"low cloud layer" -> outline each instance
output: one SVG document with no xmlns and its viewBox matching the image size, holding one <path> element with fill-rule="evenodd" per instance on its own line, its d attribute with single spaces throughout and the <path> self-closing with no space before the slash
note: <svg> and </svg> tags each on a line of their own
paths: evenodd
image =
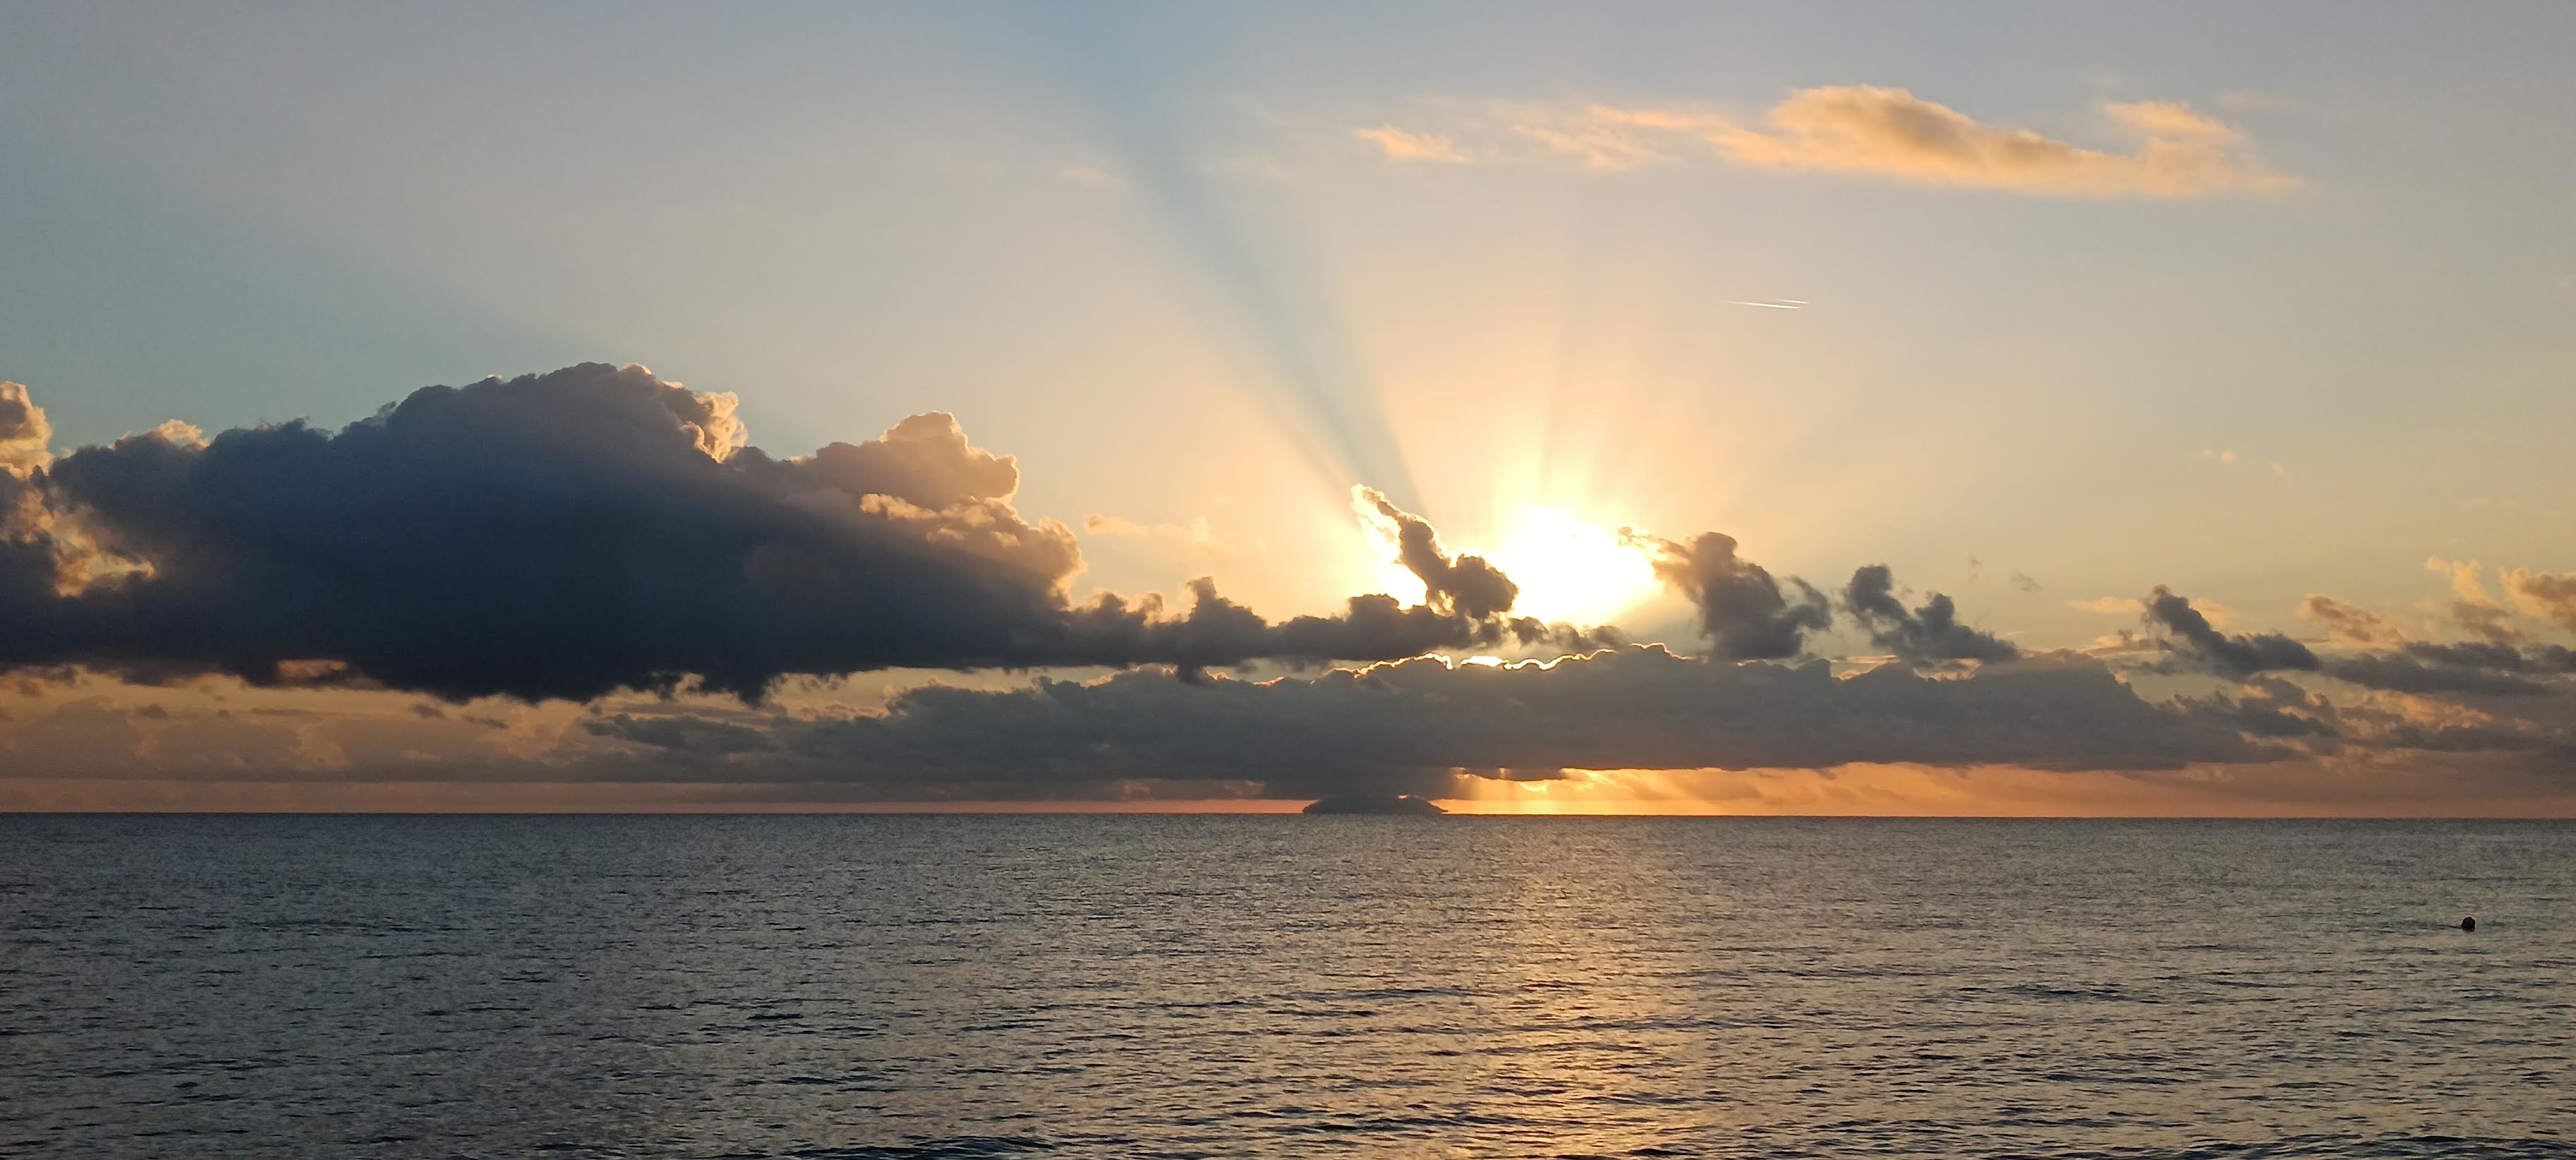
<svg viewBox="0 0 2576 1160">
<path fill-rule="evenodd" d="M 2129 143 L 2123 151 L 2089 148 L 2026 129 L 1995 126 L 1900 88 L 1844 84 L 1799 90 L 1752 123 L 1700 106 L 1676 104 L 1449 104 L 1428 113 L 1441 123 L 1415 126 L 1384 125 L 1355 131 L 1357 138 L 1392 162 L 1467 163 L 1559 160 L 1598 170 L 1625 170 L 1711 159 L 1747 168 L 1871 175 L 1909 182 L 2048 196 L 2101 197 L 2184 197 L 2285 191 L 2297 182 L 2260 164 L 2241 131 L 2177 101 L 2110 103 L 2100 109 L 2104 131 Z"/>
<path fill-rule="evenodd" d="M 638 719 L 593 721 L 591 731 L 651 750 L 702 777 L 709 762 L 738 764 L 740 776 L 1094 783 L 1125 778 L 1251 778 L 1283 797 L 1360 791 L 1447 793 L 1458 776 L 1549 778 L 1564 768 L 1686 769 L 1826 768 L 1855 763 L 2003 764 L 2057 770 L 2144 770 L 2276 758 L 2281 752 L 2244 736 L 2230 718 L 2187 705 L 2150 705 L 2100 663 L 2066 653 L 1986 668 L 1973 681 L 1922 676 L 1898 665 L 1837 679 L 1826 664 L 1742 664 L 1676 655 L 1657 646 L 1636 646 L 1547 664 L 1479 665 L 1421 659 L 1265 682 L 1214 680 L 1191 686 L 1143 673 L 1005 691 L 928 687 L 897 694 L 883 715 L 778 725 L 756 752 L 734 730 Z"/>
</svg>

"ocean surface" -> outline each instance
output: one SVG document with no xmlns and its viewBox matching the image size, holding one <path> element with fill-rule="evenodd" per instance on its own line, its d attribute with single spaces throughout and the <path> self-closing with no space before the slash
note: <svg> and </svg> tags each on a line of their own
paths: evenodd
<svg viewBox="0 0 2576 1160">
<path fill-rule="evenodd" d="M 2576 1156 L 2576 825 L 2544 823 L 2106 822 L 1304 817 L 17 817 L 0 817 L 0 1155 L 90 1157 L 881 1157 L 1086 1156 L 2361 1157 Z"/>
</svg>

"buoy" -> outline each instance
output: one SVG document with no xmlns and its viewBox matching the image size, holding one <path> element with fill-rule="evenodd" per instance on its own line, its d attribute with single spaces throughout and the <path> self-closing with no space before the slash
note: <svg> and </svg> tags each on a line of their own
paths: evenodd
<svg viewBox="0 0 2576 1160">
<path fill-rule="evenodd" d="M 2458 927 L 2465 932 L 2472 932 L 2476 929 L 2477 923 L 2474 917 L 2464 917 Z"/>
</svg>

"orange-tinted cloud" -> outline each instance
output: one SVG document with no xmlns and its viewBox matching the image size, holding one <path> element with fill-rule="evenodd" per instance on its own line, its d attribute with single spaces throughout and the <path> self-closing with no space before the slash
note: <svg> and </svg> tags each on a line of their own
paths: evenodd
<svg viewBox="0 0 2576 1160">
<path fill-rule="evenodd" d="M 2522 640 L 2525 634 L 2512 623 L 2512 611 L 2491 596 L 2481 580 L 2482 565 L 2478 560 L 2453 561 L 2431 556 L 2426 563 L 2427 570 L 2448 576 L 2454 597 L 2447 607 L 2449 618 L 2460 627 L 2490 641 L 2509 643 Z"/>
<path fill-rule="evenodd" d="M 2126 149 L 2094 149 L 2025 129 L 1991 125 L 1900 88 L 1848 84 L 1799 90 L 1752 123 L 1695 105 L 1498 106 L 1451 136 L 1389 126 L 1358 131 L 1399 157 L 1436 142 L 1443 161 L 1510 160 L 1527 156 L 1571 160 L 1593 169 L 1622 170 L 1709 157 L 1748 168 L 1872 175 L 1914 183 L 2066 197 L 2194 197 L 2233 193 L 2274 193 L 2297 186 L 2297 179 L 2269 170 L 2255 157 L 2243 132 L 2177 101 L 2109 103 L 2100 110 L 2109 132 L 2127 140 Z"/>
<path fill-rule="evenodd" d="M 2300 617 L 2326 627 L 2337 643 L 2356 644 L 2404 643 L 2405 634 L 2383 616 L 2324 594 L 2311 593 L 2306 596 L 2299 608 Z"/>
<path fill-rule="evenodd" d="M 1387 160 L 1463 164 L 1470 160 L 1449 138 L 1435 134 L 1410 132 L 1390 125 L 1354 130 L 1354 137 L 1378 146 Z"/>
<path fill-rule="evenodd" d="M 44 466 L 50 459 L 48 448 L 51 429 L 44 411 L 33 403 L 25 387 L 17 382 L 0 381 L 0 471 L 23 471 Z"/>
<path fill-rule="evenodd" d="M 2500 579 L 2517 605 L 2530 615 L 2547 620 L 2572 631 L 2576 631 L 2576 573 L 2546 573 L 2517 568 L 2502 572 Z"/>
<path fill-rule="evenodd" d="M 2109 104 L 2104 111 L 2113 123 L 2138 141 L 2131 152 L 2108 152 L 2084 148 L 2028 130 L 1994 127 L 1899 88 L 1839 86 L 1801 91 L 1768 113 L 1769 131 L 1724 128 L 1709 132 L 1710 143 L 1737 162 L 1768 167 L 1872 173 L 1909 181 L 2062 196 L 2188 196 L 2285 189 L 2291 182 L 2262 169 L 2245 156 L 2241 134 L 2178 103 Z"/>
</svg>

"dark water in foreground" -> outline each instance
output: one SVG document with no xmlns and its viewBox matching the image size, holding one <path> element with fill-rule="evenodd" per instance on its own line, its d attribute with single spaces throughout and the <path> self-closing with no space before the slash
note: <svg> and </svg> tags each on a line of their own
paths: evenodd
<svg viewBox="0 0 2576 1160">
<path fill-rule="evenodd" d="M 1589 1155 L 2154 1157 L 2576 1156 L 2576 824 L 1969 822 L 1329 818 L 0 818 L 0 1154 L 87 1156 L 793 1156 Z"/>
</svg>

